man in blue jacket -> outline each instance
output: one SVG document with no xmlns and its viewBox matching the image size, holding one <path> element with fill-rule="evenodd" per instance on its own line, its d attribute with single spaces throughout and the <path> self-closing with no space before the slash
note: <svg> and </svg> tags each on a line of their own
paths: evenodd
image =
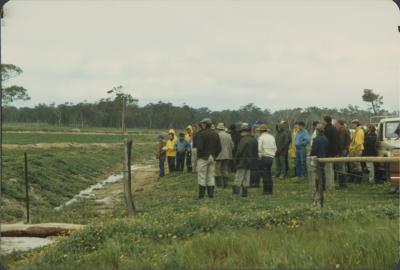
<svg viewBox="0 0 400 270">
<path fill-rule="evenodd" d="M 310 142 L 310 136 L 308 132 L 304 127 L 305 126 L 304 122 L 300 121 L 298 123 L 298 129 L 299 129 L 296 135 L 295 141 L 296 153 L 296 175 L 295 179 L 301 178 L 306 176 L 307 172 L 306 155 L 306 148 L 307 146 Z"/>
</svg>

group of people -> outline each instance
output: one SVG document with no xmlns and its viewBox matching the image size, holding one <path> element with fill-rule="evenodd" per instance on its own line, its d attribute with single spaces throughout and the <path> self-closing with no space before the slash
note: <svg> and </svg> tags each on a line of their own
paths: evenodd
<svg viewBox="0 0 400 270">
<path fill-rule="evenodd" d="M 311 134 L 306 130 L 304 121 L 297 121 L 290 132 L 288 122 L 282 121 L 276 125 L 275 135 L 266 124 L 257 122 L 253 125 L 246 123 L 233 124 L 227 129 L 223 123 L 218 123 L 215 127 L 209 118 L 202 119 L 197 128 L 189 125 L 186 129 L 186 133 L 179 133 L 177 139 L 174 129 L 169 129 L 167 141 L 163 135 L 159 135 L 159 144 L 157 152 L 160 167 L 159 174 L 160 178 L 165 175 L 164 164 L 167 160 L 169 172 L 184 171 L 185 163 L 188 172 L 198 172 L 198 197 L 204 199 L 206 192 L 209 198 L 213 198 L 215 186 L 224 188 L 228 187 L 228 179 L 231 174 L 235 172 L 235 179 L 231 190 L 235 195 L 248 196 L 248 187 L 259 187 L 262 178 L 263 188 L 263 194 L 272 196 L 273 188 L 272 166 L 275 158 L 276 168 L 275 177 L 284 178 L 289 177 L 289 158 L 294 160 L 294 179 L 301 179 L 307 175 L 307 154 L 319 157 L 372 156 L 376 155 L 375 145 L 376 139 L 375 126 L 369 125 L 366 133 L 358 119 L 351 122 L 354 133 L 351 135 L 343 120 L 333 121 L 330 116 L 325 116 L 320 120 L 313 123 Z M 337 180 L 339 188 L 344 188 L 347 176 L 350 182 L 360 183 L 363 171 L 363 165 L 359 162 L 350 164 L 339 163 L 330 171 L 320 162 L 323 179 L 323 186 L 325 189 L 326 177 L 332 177 Z M 371 183 L 375 182 L 374 175 L 374 166 L 371 162 L 364 165 L 368 169 Z"/>
</svg>

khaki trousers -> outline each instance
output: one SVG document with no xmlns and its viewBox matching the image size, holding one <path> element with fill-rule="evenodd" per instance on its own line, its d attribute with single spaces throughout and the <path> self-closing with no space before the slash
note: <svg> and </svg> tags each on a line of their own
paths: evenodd
<svg viewBox="0 0 400 270">
<path fill-rule="evenodd" d="M 243 186 L 244 187 L 249 187 L 250 185 L 250 170 L 246 169 L 237 169 L 235 177 L 235 185 L 239 187 Z"/>
<path fill-rule="evenodd" d="M 202 186 L 215 186 L 215 162 L 214 158 L 211 156 L 206 160 L 201 158 L 197 160 L 197 162 L 198 184 Z"/>
<path fill-rule="evenodd" d="M 231 164 L 231 160 L 218 160 L 216 161 L 215 172 L 215 176 L 228 177 L 230 173 Z"/>
</svg>

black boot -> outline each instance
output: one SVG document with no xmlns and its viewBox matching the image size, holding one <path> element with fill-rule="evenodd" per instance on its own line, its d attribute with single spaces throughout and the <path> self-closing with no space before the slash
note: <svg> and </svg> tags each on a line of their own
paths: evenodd
<svg viewBox="0 0 400 270">
<path fill-rule="evenodd" d="M 204 198 L 205 192 L 206 187 L 201 185 L 199 185 L 199 191 L 198 198 L 200 199 Z"/>
<path fill-rule="evenodd" d="M 243 186 L 242 187 L 242 195 L 240 196 L 245 197 L 249 196 L 248 195 L 248 188 Z"/>
<path fill-rule="evenodd" d="M 232 187 L 232 191 L 233 195 L 239 195 L 240 193 L 240 188 L 238 186 L 234 185 Z"/>
<path fill-rule="evenodd" d="M 207 193 L 209 198 L 213 198 L 214 194 L 214 186 L 207 186 Z"/>
<path fill-rule="evenodd" d="M 226 188 L 227 186 L 228 181 L 228 177 L 224 177 L 222 178 L 223 180 L 223 188 Z"/>
<path fill-rule="evenodd" d="M 223 178 L 219 176 L 215 176 L 215 183 L 217 187 L 222 187 L 222 179 L 220 178 Z"/>
</svg>

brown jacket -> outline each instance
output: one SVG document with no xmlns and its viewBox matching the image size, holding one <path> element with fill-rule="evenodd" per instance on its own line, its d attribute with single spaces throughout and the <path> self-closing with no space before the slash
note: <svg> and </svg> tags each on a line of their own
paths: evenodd
<svg viewBox="0 0 400 270">
<path fill-rule="evenodd" d="M 156 154 L 156 158 L 159 159 L 165 159 L 166 157 L 166 151 L 162 148 L 166 146 L 166 144 L 164 140 L 163 140 L 159 142 L 158 148 Z"/>
</svg>

